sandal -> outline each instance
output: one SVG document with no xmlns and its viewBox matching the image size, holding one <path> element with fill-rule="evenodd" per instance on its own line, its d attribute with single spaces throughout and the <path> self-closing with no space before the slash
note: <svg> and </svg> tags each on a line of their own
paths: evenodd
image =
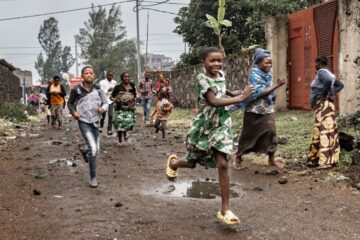
<svg viewBox="0 0 360 240">
<path fill-rule="evenodd" d="M 166 176 L 169 181 L 175 181 L 177 177 L 177 173 L 176 170 L 171 169 L 170 165 L 171 161 L 171 160 L 175 159 L 176 161 L 177 157 L 177 156 L 173 154 L 174 155 L 170 155 L 166 162 L 166 170 L 165 172 Z"/>
<path fill-rule="evenodd" d="M 232 211 L 228 210 L 225 213 L 225 215 L 221 215 L 223 214 L 219 211 L 217 214 L 217 218 L 223 222 L 223 223 L 231 225 L 234 224 L 240 224 L 240 221 L 238 217 L 234 215 Z"/>
</svg>

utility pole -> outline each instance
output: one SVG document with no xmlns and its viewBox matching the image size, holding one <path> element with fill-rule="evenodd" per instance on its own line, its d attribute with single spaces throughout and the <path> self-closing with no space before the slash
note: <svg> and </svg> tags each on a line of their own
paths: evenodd
<svg viewBox="0 0 360 240">
<path fill-rule="evenodd" d="M 185 41 L 184 43 L 184 50 L 185 54 L 187 50 L 187 45 Z"/>
<path fill-rule="evenodd" d="M 149 29 L 149 12 L 147 12 L 147 29 L 146 44 L 146 55 L 145 60 L 147 66 L 148 60 L 148 45 Z"/>
<path fill-rule="evenodd" d="M 141 78 L 141 63 L 140 46 L 140 40 L 139 23 L 139 9 L 140 3 L 139 5 L 139 0 L 136 0 L 136 14 L 137 32 L 137 76 L 138 74 L 137 83 Z"/>
<path fill-rule="evenodd" d="M 76 77 L 79 77 L 79 67 L 78 58 L 77 43 L 77 38 L 75 35 L 75 59 L 76 61 L 75 60 L 76 67 L 75 65 L 76 69 Z"/>
</svg>

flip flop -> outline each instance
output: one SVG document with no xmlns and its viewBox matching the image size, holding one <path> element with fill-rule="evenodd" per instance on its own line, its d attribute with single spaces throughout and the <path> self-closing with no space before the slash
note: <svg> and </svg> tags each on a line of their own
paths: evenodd
<svg viewBox="0 0 360 240">
<path fill-rule="evenodd" d="M 240 224 L 240 221 L 237 216 L 234 215 L 232 211 L 228 210 L 225 213 L 225 215 L 221 215 L 223 214 L 219 211 L 217 214 L 217 218 L 223 222 L 224 223 L 230 225 L 236 224 Z"/>
<path fill-rule="evenodd" d="M 166 176 L 169 181 L 175 181 L 177 177 L 177 173 L 176 170 L 174 170 L 170 168 L 170 164 L 171 160 L 176 159 L 177 159 L 177 156 L 173 154 L 174 155 L 170 155 L 168 159 L 166 161 L 166 168 L 165 172 Z"/>
</svg>

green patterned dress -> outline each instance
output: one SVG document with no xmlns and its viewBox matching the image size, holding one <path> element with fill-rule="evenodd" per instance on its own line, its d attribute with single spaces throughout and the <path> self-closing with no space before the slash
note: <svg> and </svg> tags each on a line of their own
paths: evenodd
<svg viewBox="0 0 360 240">
<path fill-rule="evenodd" d="M 227 159 L 230 159 L 233 147 L 233 134 L 231 128 L 231 118 L 229 113 L 227 107 L 213 107 L 208 103 L 204 97 L 205 94 L 209 89 L 212 90 L 217 98 L 226 98 L 226 88 L 224 75 L 222 72 L 220 77 L 210 78 L 201 73 L 196 78 L 196 90 L 198 94 L 199 107 L 199 111 L 196 116 L 192 119 L 191 127 L 187 135 L 186 143 L 187 153 L 186 158 L 188 162 L 194 163 L 198 163 L 207 167 L 216 168 L 216 162 L 213 152 L 213 148 L 225 154 Z"/>
</svg>

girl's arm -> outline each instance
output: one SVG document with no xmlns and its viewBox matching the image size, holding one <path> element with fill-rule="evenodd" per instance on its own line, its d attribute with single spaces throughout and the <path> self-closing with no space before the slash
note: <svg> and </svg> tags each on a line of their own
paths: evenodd
<svg viewBox="0 0 360 240">
<path fill-rule="evenodd" d="M 244 90 L 242 95 L 238 97 L 224 98 L 217 98 L 212 90 L 210 89 L 205 93 L 205 97 L 208 103 L 213 107 L 220 107 L 235 104 L 241 102 L 242 102 L 248 99 L 253 91 L 254 91 L 253 87 L 249 86 L 245 86 Z"/>
<path fill-rule="evenodd" d="M 235 91 L 230 90 L 226 90 L 226 95 L 228 96 L 235 97 L 240 95 L 244 92 L 243 91 L 239 90 L 233 90 Z"/>
<path fill-rule="evenodd" d="M 153 117 L 157 112 L 156 107 L 155 108 L 150 117 Z"/>
</svg>

